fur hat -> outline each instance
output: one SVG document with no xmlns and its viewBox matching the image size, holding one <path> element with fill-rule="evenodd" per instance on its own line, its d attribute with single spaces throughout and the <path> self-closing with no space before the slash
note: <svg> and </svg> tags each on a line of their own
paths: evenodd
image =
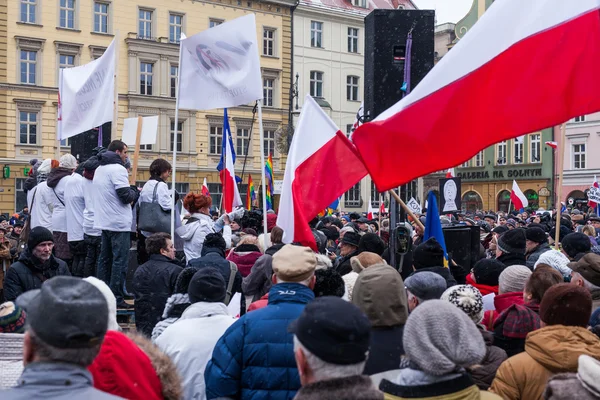
<svg viewBox="0 0 600 400">
<path fill-rule="evenodd" d="M 361 252 L 368 251 L 380 255 L 382 255 L 386 247 L 385 243 L 383 241 L 377 234 L 373 233 L 366 233 L 359 239 L 358 251 Z"/>
<path fill-rule="evenodd" d="M 363 270 L 373 265 L 381 264 L 385 264 L 385 261 L 377 254 L 371 252 L 365 251 L 356 256 L 351 257 L 350 261 L 353 271 L 359 273 Z"/>
<path fill-rule="evenodd" d="M 591 249 L 591 243 L 588 236 L 582 233 L 575 232 L 567 235 L 562 239 L 561 243 L 563 251 L 572 259 L 576 258 L 578 254 L 583 253 L 588 253 Z"/>
<path fill-rule="evenodd" d="M 316 279 L 313 291 L 316 297 L 330 296 L 343 297 L 345 293 L 345 282 L 337 271 L 332 268 L 326 269 L 319 269 L 315 271 L 315 275 Z"/>
<path fill-rule="evenodd" d="M 587 327 L 592 311 L 592 298 L 588 289 L 568 283 L 563 283 L 554 286 L 547 290 L 540 304 L 539 314 L 542 321 L 547 325 L 559 325 Z"/>
<path fill-rule="evenodd" d="M 537 227 L 530 227 L 532 228 L 527 228 L 525 232 L 526 236 L 526 239 L 539 244 L 546 243 L 548 242 L 548 237 L 546 234 L 541 228 Z"/>
</svg>

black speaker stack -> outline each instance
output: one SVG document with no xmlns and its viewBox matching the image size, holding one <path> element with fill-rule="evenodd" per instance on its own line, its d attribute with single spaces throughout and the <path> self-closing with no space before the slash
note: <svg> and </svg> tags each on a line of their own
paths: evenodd
<svg viewBox="0 0 600 400">
<path fill-rule="evenodd" d="M 98 137 L 100 132 L 100 128 L 95 128 L 70 138 L 71 154 L 81 163 L 87 160 L 92 154 L 94 148 L 98 147 Z M 107 148 L 111 141 L 111 130 L 112 122 L 108 122 L 102 125 L 102 146 Z"/>
</svg>

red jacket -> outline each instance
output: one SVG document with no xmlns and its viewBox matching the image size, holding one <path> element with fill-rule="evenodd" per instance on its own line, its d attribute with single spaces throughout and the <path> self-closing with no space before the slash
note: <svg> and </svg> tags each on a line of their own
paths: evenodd
<svg viewBox="0 0 600 400">
<path fill-rule="evenodd" d="M 258 300 L 252 303 L 248 308 L 247 312 L 248 312 L 266 307 L 268 305 L 268 301 L 269 293 L 267 293 Z"/>
<path fill-rule="evenodd" d="M 252 245 L 243 244 L 232 250 L 228 256 L 227 255 L 227 260 L 231 261 L 236 264 L 239 271 L 242 277 L 247 277 L 250 273 L 251 269 L 257 260 L 263 255 L 256 246 Z"/>
<path fill-rule="evenodd" d="M 511 292 L 494 296 L 494 300 L 495 310 L 489 310 L 485 312 L 484 317 L 482 323 L 489 331 L 493 330 L 494 323 L 500 314 L 514 304 L 520 305 L 524 305 L 523 292 Z"/>
</svg>

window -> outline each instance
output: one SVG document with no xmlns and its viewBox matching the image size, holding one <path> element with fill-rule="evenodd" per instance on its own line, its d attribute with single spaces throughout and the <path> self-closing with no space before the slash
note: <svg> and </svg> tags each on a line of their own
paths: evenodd
<svg viewBox="0 0 600 400">
<path fill-rule="evenodd" d="M 539 134 L 534 134 L 529 137 L 531 138 L 530 145 L 531 153 L 530 158 L 530 162 L 533 163 L 539 163 L 541 160 L 541 135 Z"/>
<path fill-rule="evenodd" d="M 371 182 L 370 195 L 371 205 L 374 209 L 375 208 L 379 207 L 380 199 L 380 194 L 374 182 L 372 180 Z"/>
<path fill-rule="evenodd" d="M 356 28 L 348 28 L 348 52 L 353 53 L 358 53 L 358 34 L 359 30 Z"/>
<path fill-rule="evenodd" d="M 263 55 L 270 56 L 275 56 L 275 36 L 276 32 L 275 29 L 269 28 L 264 28 L 263 33 Z"/>
<path fill-rule="evenodd" d="M 140 94 L 145 95 L 152 95 L 153 75 L 153 65 L 154 64 L 150 63 L 140 62 Z"/>
<path fill-rule="evenodd" d="M 59 15 L 59 25 L 61 28 L 74 29 L 75 27 L 75 0 L 60 0 Z"/>
<path fill-rule="evenodd" d="M 484 165 L 484 151 L 480 151 L 475 157 L 475 167 L 483 167 Z"/>
<path fill-rule="evenodd" d="M 59 69 L 74 67 L 75 65 L 75 56 L 73 55 L 69 55 L 59 54 Z"/>
<path fill-rule="evenodd" d="M 579 116 L 574 118 L 574 122 L 584 122 L 586 121 L 586 117 L 585 115 L 583 116 Z"/>
<path fill-rule="evenodd" d="M 359 93 L 359 77 L 355 76 L 347 76 L 347 100 L 354 101 L 358 101 Z"/>
<path fill-rule="evenodd" d="M 31 112 L 19 111 L 19 144 L 37 144 L 38 120 L 38 112 Z"/>
<path fill-rule="evenodd" d="M 94 32 L 101 33 L 108 33 L 108 20 L 109 4 L 100 2 L 94 2 Z"/>
<path fill-rule="evenodd" d="M 209 28 L 212 28 L 221 24 L 225 21 L 217 19 L 211 19 L 213 18 L 209 19 Z"/>
<path fill-rule="evenodd" d="M 20 18 L 20 22 L 27 23 L 36 23 L 36 16 L 37 0 L 21 0 L 21 6 L 20 10 L 21 14 Z"/>
<path fill-rule="evenodd" d="M 323 73 L 321 72 L 315 71 L 311 71 L 310 74 L 310 95 L 314 97 L 323 97 Z"/>
<path fill-rule="evenodd" d="M 170 14 L 169 19 L 169 39 L 170 43 L 179 43 L 183 27 L 183 16 L 178 14 Z"/>
<path fill-rule="evenodd" d="M 367 4 L 366 0 L 351 0 L 353 6 L 365 8 L 367 8 Z"/>
<path fill-rule="evenodd" d="M 273 105 L 273 97 L 274 83 L 274 79 L 270 78 L 263 78 L 263 105 L 267 107 L 272 107 Z"/>
<path fill-rule="evenodd" d="M 176 140 L 177 146 L 177 151 L 180 152 L 182 151 L 183 135 L 183 126 L 184 122 L 182 121 L 178 121 L 177 126 Z M 175 141 L 175 131 L 174 133 L 175 126 L 175 122 L 173 118 L 170 122 L 170 150 L 173 151 L 173 149 Z"/>
<path fill-rule="evenodd" d="M 585 144 L 574 144 L 573 147 L 573 168 L 576 169 L 584 169 L 586 168 L 585 149 Z"/>
<path fill-rule="evenodd" d="M 152 39 L 152 29 L 153 11 L 149 10 L 139 9 L 139 24 L 138 37 L 141 39 Z"/>
<path fill-rule="evenodd" d="M 236 143 L 236 155 L 247 155 L 248 153 L 250 142 L 250 128 L 237 128 Z"/>
<path fill-rule="evenodd" d="M 349 190 L 344 194 L 344 203 L 345 207 L 360 207 L 361 203 L 361 194 L 360 196 L 361 188 L 361 182 L 358 182 Z"/>
<path fill-rule="evenodd" d="M 177 93 L 178 79 L 178 66 L 172 65 L 170 67 L 170 97 L 171 97 L 175 98 Z"/>
<path fill-rule="evenodd" d="M 497 165 L 506 165 L 507 163 L 507 143 L 508 142 L 504 141 L 497 144 Z"/>
<path fill-rule="evenodd" d="M 140 144 L 140 150 L 142 150 L 151 151 L 153 147 L 153 145 L 151 144 Z"/>
<path fill-rule="evenodd" d="M 20 83 L 25 84 L 35 85 L 36 83 L 37 52 L 33 51 L 21 50 L 20 53 Z"/>
<path fill-rule="evenodd" d="M 461 165 L 461 167 L 466 168 L 470 167 L 470 160 L 469 160 L 465 162 Z"/>
<path fill-rule="evenodd" d="M 222 148 L 223 130 L 223 126 L 211 126 L 209 132 L 209 154 L 214 155 L 220 155 Z"/>
<path fill-rule="evenodd" d="M 515 139 L 514 142 L 514 163 L 517 164 L 522 164 L 524 161 L 524 141 L 521 137 L 520 139 Z"/>
<path fill-rule="evenodd" d="M 175 189 L 178 193 L 183 194 L 182 198 L 183 197 L 188 193 L 190 192 L 189 187 L 189 183 L 177 182 L 175 184 Z M 172 183 L 170 179 L 167 183 L 169 189 L 170 191 L 172 187 Z"/>
<path fill-rule="evenodd" d="M 221 207 L 222 187 L 221 183 L 208 183 L 208 190 L 209 190 L 212 201 L 213 206 L 215 206 L 219 209 Z"/>
<path fill-rule="evenodd" d="M 62 147 L 70 147 L 72 143 L 71 138 L 67 138 L 69 139 L 64 139 L 60 141 L 61 148 Z"/>
<path fill-rule="evenodd" d="M 268 157 L 270 153 L 273 157 L 275 154 L 275 130 L 271 129 L 264 129 L 263 133 L 264 137 L 263 136 L 264 142 L 264 153 L 265 157 Z"/>
<path fill-rule="evenodd" d="M 353 133 L 354 129 L 354 124 L 346 124 L 346 134 L 348 137 Z"/>
<path fill-rule="evenodd" d="M 323 22 L 311 21 L 311 47 L 319 47 L 319 48 L 323 47 L 322 44 L 322 28 Z"/>
<path fill-rule="evenodd" d="M 17 178 L 15 181 L 15 194 L 16 192 L 15 201 L 15 210 L 20 211 L 27 206 L 27 197 L 26 193 L 23 188 L 26 178 Z"/>
</svg>

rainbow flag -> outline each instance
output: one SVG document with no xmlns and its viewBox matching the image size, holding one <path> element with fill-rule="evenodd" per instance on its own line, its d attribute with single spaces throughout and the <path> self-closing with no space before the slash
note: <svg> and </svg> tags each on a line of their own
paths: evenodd
<svg viewBox="0 0 600 400">
<path fill-rule="evenodd" d="M 273 191 L 273 165 L 272 156 L 270 153 L 265 166 L 266 186 L 266 194 L 267 210 L 273 210 L 273 201 L 272 197 Z"/>
<path fill-rule="evenodd" d="M 254 203 L 256 199 L 256 195 L 254 186 L 253 181 L 251 177 L 251 175 L 249 175 L 247 191 L 247 200 L 246 209 L 251 210 Z"/>
</svg>

